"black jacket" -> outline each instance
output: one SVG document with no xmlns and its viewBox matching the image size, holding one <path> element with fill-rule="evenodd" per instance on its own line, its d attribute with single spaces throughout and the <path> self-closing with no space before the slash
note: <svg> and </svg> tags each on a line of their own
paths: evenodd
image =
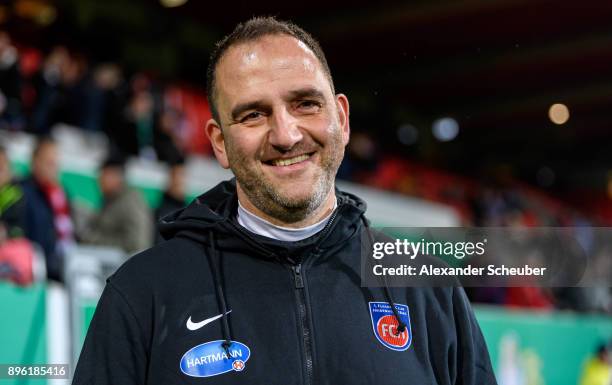
<svg viewBox="0 0 612 385">
<path fill-rule="evenodd" d="M 45 256 L 47 275 L 49 279 L 61 281 L 63 265 L 63 258 L 58 250 L 57 243 L 58 239 L 53 210 L 44 192 L 32 175 L 22 182 L 25 204 L 25 236 L 32 241 L 37 243 L 42 249 Z"/>
<path fill-rule="evenodd" d="M 185 203 L 185 199 L 178 199 L 171 195 L 166 191 L 163 195 L 161 201 L 154 214 L 155 218 L 154 229 L 154 235 L 153 239 L 155 244 L 162 242 L 164 240 L 159 231 L 157 227 L 157 222 L 162 218 L 167 215 L 184 207 Z"/>
<path fill-rule="evenodd" d="M 495 383 L 485 343 L 463 290 L 458 288 L 393 288 L 386 296 L 384 288 L 360 287 L 360 234 L 364 224 L 365 204 L 353 195 L 337 192 L 338 206 L 326 228 L 313 237 L 294 243 L 280 242 L 252 234 L 240 227 L 235 220 L 237 201 L 235 183 L 223 182 L 197 199 L 185 209 L 166 217 L 162 224 L 162 231 L 168 240 L 132 258 L 109 279 L 89 329 L 72 384 L 150 384 L 161 385 L 184 384 L 412 384 L 416 385 L 443 384 L 489 385 Z M 399 337 L 395 334 L 399 324 L 397 316 L 408 326 Z M 395 301 L 397 312 L 391 313 L 390 300 Z"/>
</svg>

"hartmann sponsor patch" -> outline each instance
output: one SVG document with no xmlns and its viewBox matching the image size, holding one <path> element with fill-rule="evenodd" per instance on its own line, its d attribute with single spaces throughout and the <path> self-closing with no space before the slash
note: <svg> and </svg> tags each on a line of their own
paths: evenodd
<svg viewBox="0 0 612 385">
<path fill-rule="evenodd" d="M 233 371 L 240 371 L 245 370 L 246 363 L 250 357 L 250 350 L 246 345 L 233 340 L 228 352 L 226 352 L 222 345 L 225 340 L 217 340 L 198 345 L 192 348 L 185 353 L 181 359 L 180 364 L 180 368 L 183 373 L 189 376 L 196 377 L 209 377 Z"/>
<path fill-rule="evenodd" d="M 406 329 L 402 332 L 398 334 L 398 327 L 399 323 L 395 316 L 389 303 L 385 302 L 369 302 L 370 313 L 374 334 L 378 341 L 384 346 L 390 349 L 398 351 L 403 351 L 409 348 L 412 340 L 412 336 L 410 319 L 408 306 L 401 304 L 394 304 L 401 320 L 406 324 Z"/>
</svg>

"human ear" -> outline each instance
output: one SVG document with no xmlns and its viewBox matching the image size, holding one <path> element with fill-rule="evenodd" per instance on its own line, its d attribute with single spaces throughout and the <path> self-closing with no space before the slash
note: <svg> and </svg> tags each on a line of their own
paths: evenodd
<svg viewBox="0 0 612 385">
<path fill-rule="evenodd" d="M 215 119 L 210 118 L 206 124 L 205 130 L 213 149 L 215 157 L 219 163 L 223 168 L 228 169 L 229 165 L 225 144 L 224 134 L 220 126 Z"/>
<path fill-rule="evenodd" d="M 343 94 L 336 94 L 336 100 L 337 108 L 340 127 L 343 133 L 343 141 L 345 146 L 348 144 L 350 135 L 349 110 L 349 105 L 348 98 Z"/>
</svg>

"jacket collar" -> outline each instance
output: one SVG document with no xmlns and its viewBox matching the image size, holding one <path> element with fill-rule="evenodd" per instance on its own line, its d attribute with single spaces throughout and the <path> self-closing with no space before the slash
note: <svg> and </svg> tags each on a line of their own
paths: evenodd
<svg viewBox="0 0 612 385">
<path fill-rule="evenodd" d="M 312 254 L 326 254 L 342 245 L 358 233 L 361 225 L 360 219 L 366 209 L 365 203 L 359 198 L 351 194 L 337 190 L 338 207 L 324 230 L 309 238 L 295 242 L 284 242 L 260 236 L 249 232 L 238 224 L 236 220 L 236 215 L 238 203 L 235 179 L 220 183 L 205 193 L 199 196 L 189 205 L 185 208 L 174 212 L 163 218 L 160 223 L 160 231 L 165 239 L 176 237 L 185 237 L 206 245 L 209 243 L 208 236 L 209 231 L 213 230 L 216 235 L 216 246 L 222 251 L 234 251 L 268 259 L 272 258 L 296 262 Z"/>
</svg>

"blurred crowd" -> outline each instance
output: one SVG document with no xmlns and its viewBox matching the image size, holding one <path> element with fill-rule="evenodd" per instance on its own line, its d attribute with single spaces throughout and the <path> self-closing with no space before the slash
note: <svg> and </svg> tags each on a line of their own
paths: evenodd
<svg viewBox="0 0 612 385">
<path fill-rule="evenodd" d="M 340 177 L 377 188 L 415 197 L 452 207 L 459 217 L 462 226 L 529 228 L 538 226 L 549 227 L 574 227 L 581 247 L 591 258 L 602 261 L 612 261 L 612 247 L 609 237 L 598 239 L 597 227 L 609 225 L 609 219 L 593 218 L 580 212 L 562 201 L 516 179 L 509 170 L 502 168 L 495 170 L 480 181 L 418 164 L 395 155 L 383 154 L 370 134 L 366 132 L 354 132 L 339 173 Z M 610 262 L 606 262 L 603 272 L 605 284 L 598 287 L 547 288 L 543 287 L 495 287 L 465 288 L 471 301 L 517 308 L 526 308 L 544 310 L 562 309 L 584 312 L 600 312 L 612 314 L 612 290 L 608 285 L 610 278 Z"/>
<path fill-rule="evenodd" d="M 184 154 L 205 153 L 209 151 L 200 123 L 209 117 L 208 106 L 202 93 L 188 86 L 160 81 L 145 73 L 135 73 L 128 77 L 122 67 L 114 63 L 91 63 L 87 57 L 60 45 L 54 46 L 46 53 L 34 47 L 17 46 L 6 32 L 0 31 L 0 129 L 11 132 L 20 131 L 34 134 L 38 139 L 33 149 L 30 161 L 30 175 L 22 180 L 14 179 L 6 148 L 0 147 L 0 242 L 0 275 L 19 283 L 30 283 L 33 278 L 31 256 L 37 252 L 44 256 L 47 278 L 63 282 L 63 258 L 76 243 L 116 247 L 128 255 L 151 246 L 159 237 L 155 230 L 155 218 L 184 204 Z M 60 123 L 89 132 L 103 133 L 108 139 L 107 157 L 99 169 L 98 185 L 102 196 L 102 207 L 97 213 L 71 204 L 60 182 L 58 145 L 51 136 L 53 128 Z M 170 170 L 168 188 L 157 211 L 153 213 L 139 192 L 128 187 L 125 178 L 125 162 L 131 156 L 168 163 Z M 16 258 L 17 251 L 31 258 Z"/>
<path fill-rule="evenodd" d="M 578 210 L 544 191 L 524 183 L 514 176 L 510 168 L 502 166 L 488 170 L 477 179 L 459 175 L 429 166 L 425 166 L 397 155 L 382 151 L 378 142 L 367 132 L 352 132 L 345 159 L 339 173 L 339 177 L 381 189 L 440 203 L 453 208 L 458 215 L 463 226 L 522 226 L 526 227 L 543 226 L 606 226 L 612 224 L 612 218 L 596 217 Z"/>
<path fill-rule="evenodd" d="M 155 226 L 156 219 L 184 205 L 185 199 L 185 172 L 182 158 L 175 159 L 170 168 L 168 186 L 157 209 L 154 213 L 143 198 L 140 192 L 128 186 L 125 175 L 125 158 L 120 154 L 111 153 L 99 168 L 98 184 L 102 195 L 102 207 L 95 211 L 71 204 L 59 180 L 60 175 L 58 145 L 51 137 L 44 136 L 39 138 L 32 152 L 30 176 L 18 181 L 13 177 L 10 162 L 5 149 L 0 146 L 0 267 L 0 276 L 21 284 L 31 283 L 33 279 L 32 259 L 37 251 L 44 257 L 47 279 L 64 282 L 63 262 L 65 257 L 77 243 L 113 247 L 127 256 L 152 246 L 155 241 L 161 241 Z M 19 259 L 12 251 L 16 246 L 19 251 Z M 24 246 L 25 239 L 33 242 Z"/>
<path fill-rule="evenodd" d="M 14 180 L 6 150 L 0 149 L 0 275 L 22 283 L 32 281 L 16 259 L 9 263 L 2 263 L 18 253 L 35 253 L 38 246 L 44 256 L 48 279 L 62 281 L 62 262 L 66 253 L 77 243 L 118 247 L 128 255 L 148 247 L 160 239 L 155 229 L 156 218 L 181 207 L 185 201 L 184 157 L 194 154 L 211 154 L 202 123 L 211 117 L 205 95 L 194 86 L 160 80 L 144 72 L 127 75 L 125 69 L 115 63 L 91 63 L 87 57 L 62 46 L 54 46 L 46 53 L 33 47 L 16 46 L 6 32 L 0 32 L 0 130 L 33 132 L 38 138 L 30 161 L 31 173 L 25 180 Z M 582 226 L 587 230 L 596 223 L 557 200 L 500 172 L 487 182 L 476 181 L 410 162 L 399 156 L 381 154 L 371 136 L 364 132 L 354 132 L 338 177 L 378 188 L 441 203 L 454 208 L 465 226 Z M 49 135 L 57 123 L 67 124 L 85 131 L 104 133 L 109 139 L 109 154 L 100 167 L 98 181 L 103 200 L 100 211 L 90 212 L 72 207 L 59 181 L 58 146 Z M 590 291 L 585 289 L 547 290 L 540 288 L 498 288 L 469 291 L 473 300 L 504 305 L 545 309 L 564 308 L 585 311 L 612 312 L 612 301 L 609 288 Z M 139 193 L 128 186 L 125 179 L 125 162 L 131 156 L 168 163 L 170 170 L 168 187 L 159 206 L 154 213 Z M 23 239 L 29 239 L 35 246 L 24 244 Z"/>
<path fill-rule="evenodd" d="M 35 47 L 15 47 L 7 33 L 0 31 L 0 128 L 10 130 L 23 130 L 41 136 L 48 135 L 56 124 L 61 123 L 77 127 L 86 131 L 102 132 L 109 138 L 112 151 L 123 156 L 137 156 L 171 163 L 186 153 L 205 153 L 209 151 L 201 122 L 205 121 L 210 115 L 207 103 L 203 93 L 188 85 L 163 81 L 150 74 L 139 72 L 127 76 L 124 69 L 118 64 L 109 62 L 92 64 L 86 56 L 60 45 L 54 46 L 46 54 Z"/>
</svg>

